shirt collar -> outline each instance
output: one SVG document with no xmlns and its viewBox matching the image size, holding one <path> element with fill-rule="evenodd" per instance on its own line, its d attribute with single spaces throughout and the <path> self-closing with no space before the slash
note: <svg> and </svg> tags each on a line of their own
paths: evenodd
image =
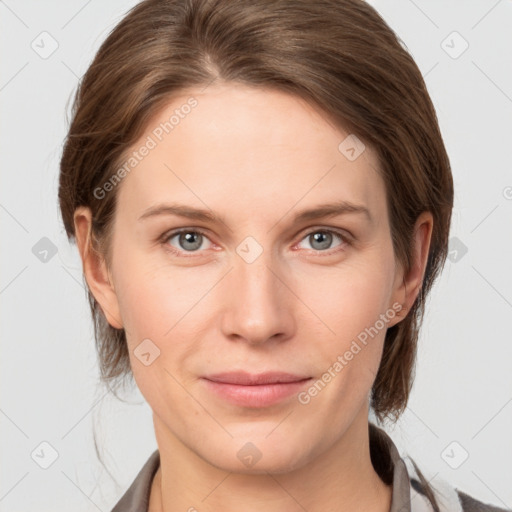
<svg viewBox="0 0 512 512">
<path fill-rule="evenodd" d="M 384 430 L 369 421 L 370 451 L 371 459 L 376 471 L 384 482 L 388 484 L 392 482 L 393 487 L 392 492 L 392 500 L 390 512 L 411 512 L 411 491 L 409 475 L 405 461 L 401 457 L 397 448 L 390 436 Z"/>
</svg>

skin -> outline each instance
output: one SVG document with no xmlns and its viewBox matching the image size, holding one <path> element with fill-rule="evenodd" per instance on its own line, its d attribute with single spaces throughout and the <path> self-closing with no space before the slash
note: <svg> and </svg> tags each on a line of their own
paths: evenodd
<svg viewBox="0 0 512 512">
<path fill-rule="evenodd" d="M 138 149 L 155 128 L 193 95 L 199 103 L 123 180 L 116 192 L 119 196 L 114 224 L 112 268 L 89 250 L 90 210 L 80 207 L 75 214 L 77 240 L 88 284 L 112 327 L 125 328 L 135 382 L 151 407 L 161 464 L 151 487 L 150 511 L 262 511 L 389 511 L 392 488 L 384 484 L 370 462 L 368 427 L 368 398 L 379 366 L 386 329 L 381 330 L 307 405 L 299 403 L 296 395 L 270 407 L 251 408 L 232 405 L 208 391 L 200 377 L 210 373 L 244 369 L 254 374 L 275 369 L 318 379 L 349 348 L 352 341 L 398 302 L 404 310 L 385 325 L 390 327 L 405 317 L 417 295 L 423 279 L 432 229 L 432 214 L 424 212 L 415 225 L 413 266 L 406 275 L 394 257 L 386 205 L 386 193 L 374 151 L 368 146 L 356 160 L 350 161 L 337 148 L 349 133 L 333 125 L 320 111 L 303 100 L 278 91 L 224 83 L 185 91 L 160 111 L 132 149 Z M 341 199 L 365 206 L 373 219 L 354 213 L 293 224 L 295 212 Z M 207 222 L 169 215 L 137 220 L 150 206 L 170 202 L 211 209 L 226 222 Z M 175 236 L 159 242 L 159 237 L 175 228 L 202 229 L 205 234 L 199 249 Z M 134 349 L 147 337 L 159 348 L 161 354 L 147 367 L 134 354 Z M 235 250 L 250 235 L 264 251 L 249 264 Z M 252 442 L 263 456 L 254 466 L 246 467 L 236 455 L 247 442 Z M 350 243 L 333 234 L 325 250 L 310 234 L 337 229 Z M 166 249 L 171 246 L 180 252 L 179 256 Z"/>
</svg>

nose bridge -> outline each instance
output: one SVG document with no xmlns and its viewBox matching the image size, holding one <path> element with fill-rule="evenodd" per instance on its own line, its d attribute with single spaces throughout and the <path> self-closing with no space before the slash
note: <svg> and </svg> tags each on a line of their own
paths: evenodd
<svg viewBox="0 0 512 512">
<path fill-rule="evenodd" d="M 265 248 L 254 239 L 248 237 L 236 249 L 229 286 L 230 290 L 227 308 L 224 311 L 223 329 L 228 336 L 237 335 L 252 343 L 262 342 L 269 338 L 278 334 L 290 335 L 290 330 L 293 326 L 292 315 L 289 306 L 289 299 L 286 295 L 287 291 L 279 275 L 279 263 L 273 256 L 272 250 Z"/>
<path fill-rule="evenodd" d="M 234 277 L 237 283 L 237 290 L 246 299 L 253 303 L 254 307 L 262 308 L 264 306 L 270 307 L 278 305 L 273 303 L 278 302 L 278 295 L 280 295 L 280 282 L 276 275 L 279 271 L 276 267 L 278 265 L 272 255 L 272 251 L 269 247 L 265 248 L 251 237 L 249 237 L 236 248 L 237 256 L 234 265 Z"/>
</svg>

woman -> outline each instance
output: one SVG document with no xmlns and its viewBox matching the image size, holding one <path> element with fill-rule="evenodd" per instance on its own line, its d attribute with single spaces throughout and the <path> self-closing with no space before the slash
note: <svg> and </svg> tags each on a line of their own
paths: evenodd
<svg viewBox="0 0 512 512">
<path fill-rule="evenodd" d="M 62 159 L 59 192 L 61 212 L 68 237 L 76 239 L 88 287 L 103 380 L 108 383 L 132 376 L 151 408 L 158 447 L 113 511 L 346 510 L 357 511 L 498 510 L 442 483 L 428 483 L 412 460 L 407 465 L 385 431 L 367 420 L 370 408 L 379 420 L 399 417 L 406 407 L 411 386 L 417 339 L 427 296 L 446 259 L 453 195 L 452 175 L 433 107 L 417 65 L 374 9 L 362 1 L 230 0 L 146 0 L 137 5 L 108 36 L 81 82 Z"/>
</svg>

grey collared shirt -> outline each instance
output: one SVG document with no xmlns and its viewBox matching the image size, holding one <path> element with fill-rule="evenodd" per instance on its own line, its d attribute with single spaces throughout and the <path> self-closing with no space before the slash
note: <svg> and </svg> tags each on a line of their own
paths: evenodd
<svg viewBox="0 0 512 512">
<path fill-rule="evenodd" d="M 430 512 L 436 510 L 425 496 L 424 486 L 416 474 L 409 470 L 404 460 L 400 455 L 396 446 L 389 435 L 382 429 L 370 422 L 369 428 L 370 451 L 372 462 L 376 471 L 385 483 L 392 484 L 392 500 L 390 512 Z M 160 465 L 160 453 L 156 449 L 150 456 L 130 486 L 112 510 L 112 512 L 148 512 L 150 492 L 153 478 Z M 502 509 L 480 502 L 460 490 L 453 491 L 457 503 L 439 508 L 440 512 L 508 512 L 512 509 Z"/>
</svg>

